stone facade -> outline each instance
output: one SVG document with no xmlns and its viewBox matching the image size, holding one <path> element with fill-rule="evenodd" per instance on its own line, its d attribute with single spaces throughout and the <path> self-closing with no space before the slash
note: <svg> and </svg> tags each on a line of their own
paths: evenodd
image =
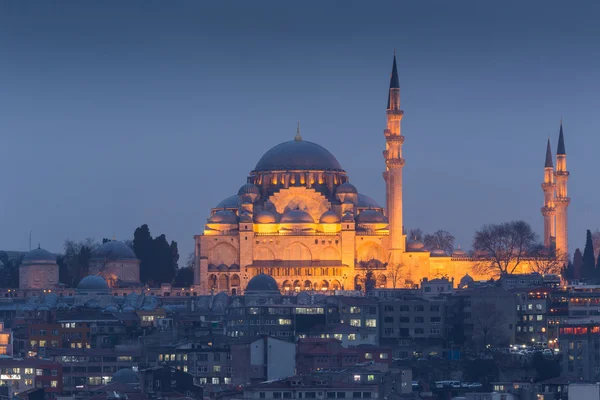
<svg viewBox="0 0 600 400">
<path fill-rule="evenodd" d="M 26 254 L 19 268 L 19 289 L 34 290 L 51 289 L 56 287 L 59 281 L 59 275 L 58 266 L 56 262 L 56 257 L 49 252 L 39 247 Z"/>
</svg>

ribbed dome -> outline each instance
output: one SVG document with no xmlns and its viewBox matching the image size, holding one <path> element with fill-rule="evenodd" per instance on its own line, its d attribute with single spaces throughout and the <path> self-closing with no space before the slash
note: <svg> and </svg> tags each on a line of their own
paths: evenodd
<svg viewBox="0 0 600 400">
<path fill-rule="evenodd" d="M 355 186 L 348 182 L 346 182 L 342 184 L 336 189 L 336 194 L 358 194 L 358 192 Z"/>
<path fill-rule="evenodd" d="M 300 140 L 295 140 L 282 143 L 268 150 L 257 163 L 254 171 L 287 171 L 291 170 L 332 171 L 343 171 L 339 163 L 331 153 L 320 145 L 311 142 Z"/>
<path fill-rule="evenodd" d="M 90 275 L 83 278 L 79 283 L 77 287 L 78 290 L 108 290 L 109 288 L 108 284 L 101 276 Z"/>
<path fill-rule="evenodd" d="M 116 382 L 124 384 L 132 384 L 139 383 L 139 379 L 137 373 L 130 369 L 122 369 L 114 373 L 112 377 L 111 382 Z"/>
<path fill-rule="evenodd" d="M 263 274 L 259 274 L 252 278 L 248 283 L 246 288 L 246 292 L 278 292 L 279 294 L 279 289 L 277 283 L 274 278 L 269 275 Z"/>
<path fill-rule="evenodd" d="M 308 212 L 301 210 L 292 210 L 285 213 L 281 219 L 281 223 L 314 223 L 312 216 Z"/>
<path fill-rule="evenodd" d="M 258 212 L 255 216 L 255 222 L 263 224 L 274 223 L 276 222 L 276 218 L 274 214 L 270 212 L 266 211 L 260 211 L 262 212 Z"/>
<path fill-rule="evenodd" d="M 356 218 L 356 222 L 361 223 L 388 223 L 387 218 L 380 212 L 372 209 L 368 209 L 361 212 Z"/>
<path fill-rule="evenodd" d="M 251 183 L 246 183 L 239 189 L 238 194 L 239 195 L 252 194 L 259 195 L 260 191 L 258 187 Z"/>
<path fill-rule="evenodd" d="M 407 249 L 410 251 L 423 251 L 424 247 L 424 243 L 420 241 L 416 240 L 412 241 L 410 241 L 407 245 Z"/>
<path fill-rule="evenodd" d="M 222 224 L 237 224 L 238 222 L 237 217 L 233 211 L 227 210 L 219 210 L 212 215 L 208 220 L 209 223 Z"/>
<path fill-rule="evenodd" d="M 340 222 L 340 218 L 333 210 L 329 210 L 327 211 L 321 215 L 319 222 L 323 224 L 335 223 L 339 223 Z"/>
<path fill-rule="evenodd" d="M 134 252 L 129 246 L 122 242 L 112 240 L 114 241 L 109 241 L 103 244 L 94 252 L 93 259 L 117 260 L 126 259 L 137 259 L 137 258 Z"/>
<path fill-rule="evenodd" d="M 467 256 L 467 253 L 463 250 L 459 248 L 453 251 L 452 256 L 459 257 L 463 257 Z"/>
<path fill-rule="evenodd" d="M 56 263 L 56 256 L 44 249 L 38 247 L 37 249 L 34 249 L 28 252 L 24 257 L 21 265 L 28 265 L 40 263 Z"/>
</svg>

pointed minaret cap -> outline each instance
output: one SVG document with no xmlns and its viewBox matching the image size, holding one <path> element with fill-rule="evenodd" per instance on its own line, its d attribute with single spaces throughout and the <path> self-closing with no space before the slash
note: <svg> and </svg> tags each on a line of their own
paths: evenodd
<svg viewBox="0 0 600 400">
<path fill-rule="evenodd" d="M 395 51 L 394 52 L 393 65 L 390 82 L 390 89 L 398 89 L 399 87 L 399 83 L 396 60 Z"/>
<path fill-rule="evenodd" d="M 302 141 L 302 138 L 300 134 L 300 128 L 299 123 L 298 121 L 297 128 L 297 132 L 295 138 L 294 136 L 294 141 Z"/>
<path fill-rule="evenodd" d="M 547 148 L 545 160 L 545 168 L 553 168 L 553 164 L 551 150 L 550 139 L 548 139 L 547 146 Z"/>
<path fill-rule="evenodd" d="M 563 129 L 562 124 L 562 117 L 561 120 L 559 136 L 557 151 L 557 155 L 566 155 L 566 151 L 564 141 Z"/>
</svg>

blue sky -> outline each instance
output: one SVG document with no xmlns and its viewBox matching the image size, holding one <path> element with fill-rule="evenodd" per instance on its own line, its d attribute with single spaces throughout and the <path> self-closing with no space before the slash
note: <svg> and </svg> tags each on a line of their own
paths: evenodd
<svg viewBox="0 0 600 400">
<path fill-rule="evenodd" d="M 585 229 L 600 228 L 595 161 L 600 143 L 598 116 L 600 85 L 600 3 L 589 1 L 572 4 L 556 1 L 437 1 L 324 2 L 66 1 L 4 1 L 0 3 L 0 175 L 0 249 L 27 250 L 30 229 L 33 242 L 58 253 L 65 239 L 104 238 L 130 239 L 136 227 L 146 222 L 155 236 L 164 233 L 179 244 L 182 255 L 193 249 L 193 235 L 201 232 L 210 208 L 237 191 L 262 154 L 274 145 L 293 138 L 299 120 L 303 138 L 323 145 L 336 156 L 360 191 L 384 203 L 383 161 L 385 108 L 393 50 L 397 53 L 404 121 L 404 212 L 406 228 L 452 231 L 463 248 L 470 247 L 474 231 L 484 224 L 524 218 L 541 234 L 542 181 L 545 143 L 549 135 L 555 151 L 561 115 L 564 125 L 570 180 L 569 238 L 571 251 L 584 244 Z"/>
</svg>

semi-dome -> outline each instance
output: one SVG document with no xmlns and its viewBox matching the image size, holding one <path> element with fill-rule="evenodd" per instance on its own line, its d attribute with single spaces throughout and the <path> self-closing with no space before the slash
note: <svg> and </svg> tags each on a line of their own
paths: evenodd
<svg viewBox="0 0 600 400">
<path fill-rule="evenodd" d="M 407 250 L 412 251 L 423 251 L 424 249 L 424 244 L 422 241 L 416 240 L 412 240 L 414 241 L 410 241 L 407 245 Z"/>
<path fill-rule="evenodd" d="M 124 384 L 134 384 L 139 383 L 139 379 L 137 373 L 131 369 L 125 368 L 115 372 L 112 377 L 111 382 L 116 382 Z"/>
<path fill-rule="evenodd" d="M 101 245 L 94 253 L 93 258 L 96 259 L 118 260 L 125 259 L 137 259 L 137 258 L 133 250 L 128 245 L 124 243 L 119 241 L 113 240 L 114 241 L 109 241 Z"/>
<path fill-rule="evenodd" d="M 303 210 L 289 210 L 281 219 L 281 223 L 314 223 L 312 216 L 307 212 Z"/>
<path fill-rule="evenodd" d="M 249 194 L 260 195 L 260 189 L 255 185 L 251 183 L 246 183 L 239 189 L 238 194 L 239 195 L 245 195 Z"/>
<path fill-rule="evenodd" d="M 322 224 L 339 223 L 340 221 L 340 217 L 332 210 L 328 210 L 321 215 L 319 222 Z"/>
<path fill-rule="evenodd" d="M 355 186 L 348 182 L 346 182 L 340 185 L 339 185 L 335 192 L 338 194 L 358 194 L 358 192 Z"/>
<path fill-rule="evenodd" d="M 56 256 L 44 249 L 39 247 L 30 251 L 25 255 L 22 261 L 21 265 L 28 265 L 42 263 L 56 263 Z"/>
<path fill-rule="evenodd" d="M 259 211 L 255 216 L 255 222 L 258 223 L 265 224 L 274 223 L 276 222 L 276 218 L 274 214 L 270 212 L 266 211 Z"/>
<path fill-rule="evenodd" d="M 208 220 L 209 223 L 218 224 L 237 224 L 238 222 L 237 217 L 235 213 L 229 210 L 219 210 L 212 215 Z"/>
<path fill-rule="evenodd" d="M 78 290 L 108 290 L 109 288 L 108 284 L 102 277 L 94 275 L 90 275 L 83 278 L 79 283 L 77 287 Z"/>
<path fill-rule="evenodd" d="M 279 289 L 277 283 L 273 277 L 269 275 L 264 274 L 260 274 L 253 277 L 248 283 L 246 287 L 246 292 L 275 292 L 279 293 Z"/>
<path fill-rule="evenodd" d="M 356 218 L 356 222 L 361 223 L 388 223 L 387 218 L 380 212 L 376 210 L 371 209 L 367 209 L 359 213 Z"/>
<path fill-rule="evenodd" d="M 344 172 L 336 158 L 325 148 L 315 143 L 301 140 L 294 140 L 282 143 L 272 148 L 265 153 L 255 166 L 254 171 L 288 171 L 293 170 L 316 171 L 337 171 Z"/>
</svg>

